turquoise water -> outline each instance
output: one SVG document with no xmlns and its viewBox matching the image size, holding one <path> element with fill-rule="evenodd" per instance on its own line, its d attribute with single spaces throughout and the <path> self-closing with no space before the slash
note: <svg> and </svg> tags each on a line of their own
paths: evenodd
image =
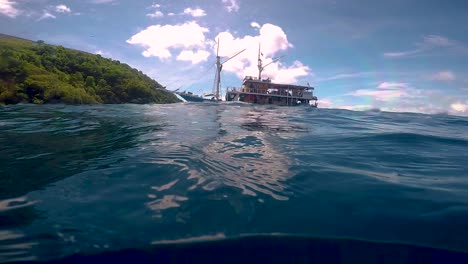
<svg viewBox="0 0 468 264">
<path fill-rule="evenodd" d="M 53 260 L 76 254 L 93 254 L 195 241 L 220 241 L 251 236 L 276 237 L 281 236 L 378 242 L 468 252 L 468 118 L 455 116 L 317 109 L 206 103 L 187 103 L 168 105 L 106 105 L 102 106 L 28 105 L 0 107 L 0 262 L 31 260 Z"/>
</svg>

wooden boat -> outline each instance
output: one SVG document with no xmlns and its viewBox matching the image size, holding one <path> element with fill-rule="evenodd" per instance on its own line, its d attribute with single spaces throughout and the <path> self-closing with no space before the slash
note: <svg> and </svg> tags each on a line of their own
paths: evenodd
<svg viewBox="0 0 468 264">
<path fill-rule="evenodd" d="M 270 79 L 262 79 L 261 74 L 264 68 L 280 58 L 275 59 L 271 62 L 263 66 L 261 56 L 260 47 L 259 45 L 258 64 L 259 73 L 258 78 L 250 76 L 246 76 L 243 81 L 241 88 L 228 88 L 226 94 L 226 101 L 237 101 L 258 104 L 267 104 L 289 106 L 296 106 L 301 105 L 317 107 L 318 98 L 313 95 L 314 87 L 289 84 L 276 83 L 271 81 Z"/>
</svg>

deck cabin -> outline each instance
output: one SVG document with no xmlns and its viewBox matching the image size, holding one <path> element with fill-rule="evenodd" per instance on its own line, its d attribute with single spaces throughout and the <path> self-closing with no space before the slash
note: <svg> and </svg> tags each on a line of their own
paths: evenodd
<svg viewBox="0 0 468 264">
<path fill-rule="evenodd" d="M 306 105 L 317 106 L 317 98 L 313 94 L 314 87 L 286 84 L 273 83 L 270 79 L 260 79 L 250 76 L 246 76 L 243 81 L 242 87 L 238 88 L 229 88 L 226 94 L 226 101 L 240 101 L 249 103 L 281 105 L 293 106 L 298 105 Z"/>
</svg>

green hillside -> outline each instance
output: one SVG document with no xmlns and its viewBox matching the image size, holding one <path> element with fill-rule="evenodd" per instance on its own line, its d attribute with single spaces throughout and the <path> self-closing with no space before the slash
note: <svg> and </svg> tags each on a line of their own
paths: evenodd
<svg viewBox="0 0 468 264">
<path fill-rule="evenodd" d="M 115 60 L 104 58 L 98 55 L 47 44 L 42 41 L 36 42 L 0 34 L 0 104 L 33 103 L 37 104 L 50 103 L 85 104 L 110 103 L 171 103 L 179 101 L 174 94 L 165 90 L 160 84 L 136 69 L 132 68 L 128 65 Z"/>
</svg>

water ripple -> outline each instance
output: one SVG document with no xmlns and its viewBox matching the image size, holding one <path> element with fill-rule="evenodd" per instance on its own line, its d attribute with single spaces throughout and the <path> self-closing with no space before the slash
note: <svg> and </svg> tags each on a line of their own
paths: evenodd
<svg viewBox="0 0 468 264">
<path fill-rule="evenodd" d="M 32 261 L 37 260 L 36 256 L 32 255 L 31 250 L 38 244 L 35 242 L 27 242 L 26 237 L 22 233 L 14 231 L 8 230 L 0 230 L 0 263 L 9 262 Z"/>
<path fill-rule="evenodd" d="M 55 259 L 73 254 L 88 254 L 156 244 L 194 242 L 250 234 L 273 234 L 277 233 L 318 237 L 346 237 L 379 241 L 395 241 L 468 251 L 468 190 L 467 171 L 468 119 L 463 117 L 370 111 L 366 112 L 234 104 L 203 104 L 75 106 L 55 105 L 34 106 L 22 105 L 0 108 L 0 247 L 0 261 Z"/>
</svg>

